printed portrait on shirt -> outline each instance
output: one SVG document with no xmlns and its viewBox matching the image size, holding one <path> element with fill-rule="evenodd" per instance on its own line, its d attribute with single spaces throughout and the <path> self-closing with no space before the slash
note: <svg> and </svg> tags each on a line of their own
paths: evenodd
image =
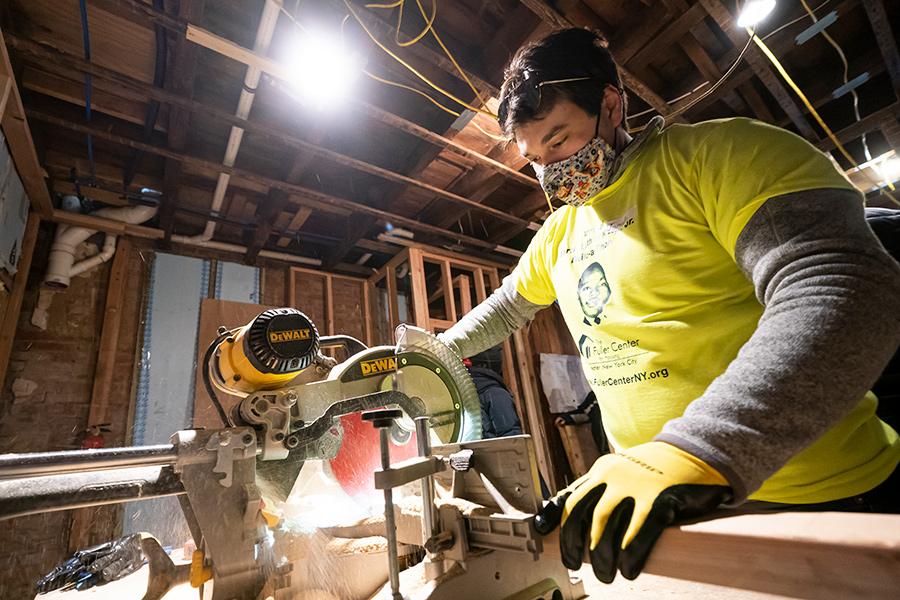
<svg viewBox="0 0 900 600">
<path fill-rule="evenodd" d="M 600 323 L 603 311 L 611 296 L 611 292 L 604 269 L 599 263 L 593 262 L 581 274 L 578 284 L 578 300 L 585 318 L 584 323 L 590 325 Z"/>
</svg>

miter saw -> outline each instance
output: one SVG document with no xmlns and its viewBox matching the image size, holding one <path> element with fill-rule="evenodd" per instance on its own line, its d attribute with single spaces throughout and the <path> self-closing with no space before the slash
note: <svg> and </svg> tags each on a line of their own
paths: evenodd
<svg viewBox="0 0 900 600">
<path fill-rule="evenodd" d="M 178 431 L 167 445 L 0 456 L 0 518 L 170 495 L 178 496 L 198 549 L 191 564 L 176 568 L 153 541 L 141 541 L 150 565 L 151 585 L 144 600 L 160 598 L 170 586 L 188 578 L 204 599 L 290 598 L 290 565 L 277 565 L 271 554 L 273 518 L 266 510 L 288 496 L 306 460 L 328 460 L 329 471 L 349 496 L 376 489 L 387 490 L 421 479 L 421 525 L 405 544 L 422 544 L 428 552 L 425 562 L 403 573 L 411 594 L 424 598 L 457 597 L 460 589 L 485 584 L 481 575 L 495 577 L 490 597 L 575 599 L 582 594 L 557 562 L 533 569 L 522 562 L 538 559 L 542 545 L 531 522 L 540 502 L 534 453 L 529 436 L 481 441 L 481 410 L 475 387 L 459 358 L 434 336 L 418 328 L 400 325 L 395 345 L 368 348 L 350 336 L 319 336 L 311 320 L 295 308 L 269 309 L 241 328 L 220 330 L 200 365 L 205 385 L 222 421 L 222 428 Z M 387 502 L 385 534 L 388 540 L 392 594 L 397 599 L 399 583 L 392 502 Z M 341 362 L 325 354 L 342 349 L 350 356 Z M 224 406 L 219 393 L 240 397 L 232 406 Z M 367 414 L 380 427 L 376 430 L 359 415 Z"/>
</svg>

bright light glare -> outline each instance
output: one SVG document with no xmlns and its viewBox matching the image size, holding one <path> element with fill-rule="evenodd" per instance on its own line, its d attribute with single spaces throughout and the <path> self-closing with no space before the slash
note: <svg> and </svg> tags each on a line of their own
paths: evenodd
<svg viewBox="0 0 900 600">
<path fill-rule="evenodd" d="M 883 161 L 880 165 L 876 165 L 876 169 L 879 173 L 884 181 L 892 183 L 900 178 L 900 158 L 894 156 Z"/>
<path fill-rule="evenodd" d="M 740 14 L 737 21 L 738 27 L 742 28 L 753 27 L 759 23 L 771 13 L 776 4 L 776 0 L 748 0 Z"/>
<path fill-rule="evenodd" d="M 338 101 L 348 95 L 363 67 L 361 58 L 337 37 L 318 32 L 309 32 L 302 35 L 297 41 L 286 58 L 285 62 L 292 75 L 290 83 L 301 101 L 321 109 L 331 107 Z"/>
</svg>

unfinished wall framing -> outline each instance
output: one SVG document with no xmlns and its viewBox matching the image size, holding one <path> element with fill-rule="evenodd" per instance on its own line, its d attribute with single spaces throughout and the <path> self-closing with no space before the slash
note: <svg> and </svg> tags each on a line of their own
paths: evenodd
<svg viewBox="0 0 900 600">
<path fill-rule="evenodd" d="M 412 245 L 400 252 L 368 280 L 371 291 L 373 326 L 378 343 L 393 343 L 393 330 L 401 323 L 406 322 L 436 333 L 446 330 L 500 286 L 501 277 L 505 272 L 505 265 L 474 259 L 453 253 Z M 569 477 L 565 456 L 552 447 L 561 447 L 557 433 L 552 426 L 552 419 L 543 404 L 535 370 L 538 358 L 525 331 L 519 331 L 503 343 L 503 377 L 513 396 L 525 431 L 533 436 L 538 456 L 539 468 L 549 488 L 555 492 Z"/>
<path fill-rule="evenodd" d="M 292 267 L 289 272 L 288 303 L 311 318 L 321 336 L 334 335 L 349 335 L 369 345 L 374 343 L 369 297 L 369 286 L 366 279 L 297 267 Z M 346 357 L 338 355 L 339 360 Z"/>
</svg>

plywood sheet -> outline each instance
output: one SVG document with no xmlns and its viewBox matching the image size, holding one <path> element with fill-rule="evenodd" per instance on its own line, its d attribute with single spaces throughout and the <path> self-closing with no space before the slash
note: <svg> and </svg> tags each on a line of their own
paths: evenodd
<svg viewBox="0 0 900 600">
<path fill-rule="evenodd" d="M 198 368 L 195 378 L 194 414 L 193 427 L 216 428 L 223 426 L 216 411 L 209 398 L 202 380 L 203 357 L 209 344 L 215 339 L 219 326 L 234 328 L 245 324 L 265 310 L 273 307 L 261 305 L 212 299 L 205 299 L 201 301 L 197 346 L 197 362 Z M 217 395 L 227 411 L 240 399 L 235 396 L 231 396 L 217 391 Z"/>
</svg>

